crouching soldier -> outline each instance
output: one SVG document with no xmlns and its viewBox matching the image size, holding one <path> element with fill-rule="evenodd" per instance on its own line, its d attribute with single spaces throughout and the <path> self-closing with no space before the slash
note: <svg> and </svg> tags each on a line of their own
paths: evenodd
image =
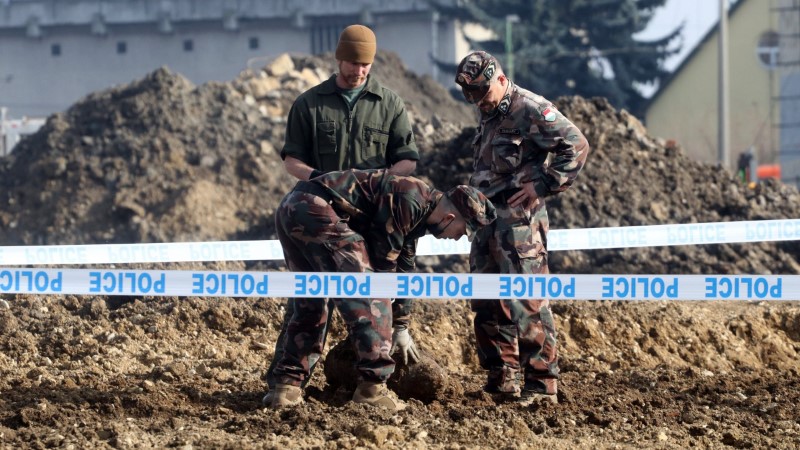
<svg viewBox="0 0 800 450">
<path fill-rule="evenodd" d="M 460 239 L 465 234 L 470 238 L 477 229 L 491 223 L 496 217 L 494 206 L 477 189 L 462 185 L 445 192 L 436 190 L 417 178 L 389 174 L 386 170 L 352 170 L 332 172 L 308 181 L 300 181 L 282 201 L 276 213 L 276 227 L 288 268 L 295 272 L 394 272 L 404 244 L 431 232 L 436 238 Z M 395 364 L 390 355 L 392 340 L 392 315 L 390 299 L 344 298 L 332 300 L 346 324 L 357 353 L 356 368 L 361 379 L 351 400 L 393 410 L 405 409 L 405 405 L 386 386 L 386 381 L 394 371 Z M 276 408 L 303 403 L 301 384 L 309 374 L 309 355 L 322 353 L 319 334 L 323 332 L 328 314 L 328 303 L 325 299 L 297 298 L 288 328 L 285 351 L 275 369 L 277 383 L 270 407 Z"/>
</svg>

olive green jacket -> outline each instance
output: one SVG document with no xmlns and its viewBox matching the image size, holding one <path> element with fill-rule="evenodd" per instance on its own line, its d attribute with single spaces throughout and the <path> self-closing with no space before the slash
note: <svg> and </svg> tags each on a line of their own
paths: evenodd
<svg viewBox="0 0 800 450">
<path fill-rule="evenodd" d="M 370 75 L 352 111 L 343 96 L 338 92 L 334 76 L 303 93 L 295 100 L 288 117 L 284 147 L 280 157 L 292 156 L 323 172 L 327 172 L 353 168 L 361 169 L 386 168 L 402 160 L 419 160 L 419 155 L 403 101 L 396 93 L 384 87 Z"/>
</svg>

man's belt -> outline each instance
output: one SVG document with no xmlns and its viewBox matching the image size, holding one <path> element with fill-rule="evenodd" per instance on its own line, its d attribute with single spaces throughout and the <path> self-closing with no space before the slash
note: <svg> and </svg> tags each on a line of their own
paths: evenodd
<svg viewBox="0 0 800 450">
<path fill-rule="evenodd" d="M 495 205 L 503 206 L 508 204 L 509 199 L 515 195 L 515 194 L 521 190 L 521 188 L 512 188 L 501 191 L 488 199 Z"/>
</svg>

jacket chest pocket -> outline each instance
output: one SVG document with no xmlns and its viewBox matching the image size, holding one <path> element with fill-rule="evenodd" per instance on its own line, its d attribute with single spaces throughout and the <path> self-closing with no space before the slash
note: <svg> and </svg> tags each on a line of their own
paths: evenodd
<svg viewBox="0 0 800 450">
<path fill-rule="evenodd" d="M 385 158 L 389 141 L 389 132 L 376 126 L 368 125 L 364 127 L 363 136 L 364 144 L 362 148 L 362 156 L 364 161 L 371 161 L 375 162 L 382 161 L 385 165 Z"/>
<path fill-rule="evenodd" d="M 318 150 L 320 154 L 328 154 L 335 153 L 337 148 L 336 122 L 332 121 L 326 121 L 317 123 L 317 140 Z"/>
<path fill-rule="evenodd" d="M 499 174 L 514 173 L 519 166 L 521 161 L 521 150 L 522 136 L 508 136 L 500 135 L 493 138 L 491 142 L 492 150 L 492 171 Z"/>
</svg>

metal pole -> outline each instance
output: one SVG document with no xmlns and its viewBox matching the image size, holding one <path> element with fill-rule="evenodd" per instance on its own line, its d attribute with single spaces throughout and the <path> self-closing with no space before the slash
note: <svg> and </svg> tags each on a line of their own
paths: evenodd
<svg viewBox="0 0 800 450">
<path fill-rule="evenodd" d="M 511 39 L 511 30 L 512 26 L 511 22 L 507 17 L 505 29 L 506 33 L 505 40 L 505 46 L 507 66 L 506 71 L 509 78 L 513 80 L 514 78 L 514 74 L 513 55 Z"/>
<path fill-rule="evenodd" d="M 728 37 L 726 4 L 728 0 L 719 0 L 719 7 L 720 15 L 719 26 L 718 69 L 719 73 L 718 88 L 718 149 L 719 163 L 725 168 L 730 169 L 729 160 L 729 110 L 728 106 L 729 102 L 728 95 L 729 76 L 728 71 Z"/>
<path fill-rule="evenodd" d="M 506 25 L 505 29 L 506 33 L 505 41 L 506 59 L 506 74 L 509 79 L 514 80 L 514 64 L 513 55 L 512 32 L 512 24 L 520 21 L 519 15 L 514 14 L 506 15 Z"/>
<path fill-rule="evenodd" d="M 0 107 L 0 156 L 7 156 L 6 147 L 6 141 L 5 124 L 6 120 L 7 108 L 5 107 Z"/>
<path fill-rule="evenodd" d="M 438 11 L 433 11 L 431 18 L 431 35 L 432 39 L 431 48 L 431 57 L 435 63 L 432 64 L 432 76 L 434 80 L 439 81 L 439 71 L 438 66 L 436 63 L 438 60 L 438 53 L 437 48 L 439 44 L 439 36 L 438 32 L 440 16 Z"/>
</svg>

